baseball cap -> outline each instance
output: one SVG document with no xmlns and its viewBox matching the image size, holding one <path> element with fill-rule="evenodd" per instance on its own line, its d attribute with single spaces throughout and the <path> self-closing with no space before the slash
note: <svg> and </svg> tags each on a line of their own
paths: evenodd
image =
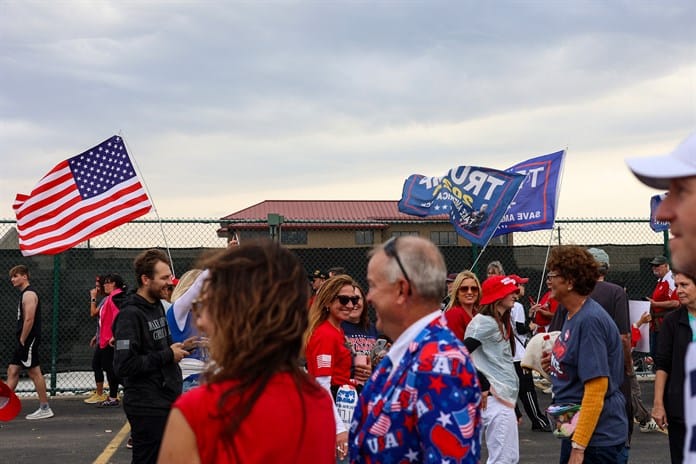
<svg viewBox="0 0 696 464">
<path fill-rule="evenodd" d="M 512 293 L 517 293 L 519 290 L 516 281 L 509 276 L 494 275 L 485 280 L 482 285 L 482 296 L 480 302 L 483 305 L 492 303 Z"/>
<path fill-rule="evenodd" d="M 524 278 L 519 276 L 515 274 L 512 274 L 508 276 L 508 277 L 514 280 L 517 285 L 521 285 L 526 284 L 529 280 L 529 278 Z"/>
<path fill-rule="evenodd" d="M 668 263 L 668 259 L 665 256 L 661 255 L 653 258 L 650 262 L 650 264 L 654 266 L 666 264 Z"/>
<path fill-rule="evenodd" d="M 696 132 L 694 132 L 670 153 L 663 155 L 648 157 L 627 158 L 626 162 L 633 173 L 641 182 L 651 187 L 659 189 L 668 189 L 670 180 L 677 178 L 696 176 Z"/>
<path fill-rule="evenodd" d="M 323 271 L 318 269 L 314 271 L 311 276 L 312 279 L 318 278 L 323 279 L 327 279 L 327 274 Z"/>
<path fill-rule="evenodd" d="M 607 253 L 602 249 L 596 248 L 589 248 L 587 251 L 591 254 L 598 263 L 604 263 L 608 265 L 609 265 L 609 257 Z"/>
<path fill-rule="evenodd" d="M 456 273 L 449 273 L 447 276 L 446 281 L 449 282 L 454 282 L 458 274 Z"/>
<path fill-rule="evenodd" d="M 9 386 L 0 380 L 0 421 L 9 421 L 18 415 L 21 409 L 21 404 L 19 399 Z"/>
</svg>

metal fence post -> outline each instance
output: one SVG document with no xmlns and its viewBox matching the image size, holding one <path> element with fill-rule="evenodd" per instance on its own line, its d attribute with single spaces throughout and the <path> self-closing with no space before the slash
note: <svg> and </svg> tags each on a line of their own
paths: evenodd
<svg viewBox="0 0 696 464">
<path fill-rule="evenodd" d="M 60 254 L 55 254 L 53 261 L 53 293 L 52 316 L 51 347 L 51 371 L 50 394 L 51 396 L 55 396 L 57 388 L 57 379 L 58 327 L 59 302 L 60 292 Z"/>
</svg>

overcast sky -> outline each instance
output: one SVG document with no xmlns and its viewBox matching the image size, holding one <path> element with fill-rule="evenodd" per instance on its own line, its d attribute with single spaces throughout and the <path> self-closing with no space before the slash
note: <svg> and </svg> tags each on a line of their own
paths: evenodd
<svg viewBox="0 0 696 464">
<path fill-rule="evenodd" d="M 11 206 L 16 192 L 28 193 L 55 164 L 119 133 L 123 136 L 162 217 L 220 217 L 265 200 L 292 199 L 399 200 L 404 179 L 411 174 L 442 175 L 451 167 L 468 164 L 502 169 L 528 158 L 568 148 L 558 217 L 648 217 L 649 198 L 654 192 L 636 182 L 624 164 L 625 157 L 667 153 L 696 128 L 696 3 L 692 1 L 535 1 L 243 2 L 201 1 L 37 2 L 0 0 L 0 218 L 15 218 Z"/>
</svg>

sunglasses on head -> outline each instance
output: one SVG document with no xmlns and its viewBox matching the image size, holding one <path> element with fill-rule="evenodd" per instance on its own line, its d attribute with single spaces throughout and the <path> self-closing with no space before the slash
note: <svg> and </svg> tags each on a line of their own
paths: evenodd
<svg viewBox="0 0 696 464">
<path fill-rule="evenodd" d="M 336 298 L 342 306 L 343 305 L 347 305 L 350 301 L 354 306 L 358 304 L 360 300 L 360 298 L 361 297 L 357 296 L 337 295 Z"/>
<path fill-rule="evenodd" d="M 460 286 L 459 289 L 459 291 L 464 292 L 468 292 L 470 291 L 474 293 L 477 293 L 479 290 L 477 286 Z"/>
<path fill-rule="evenodd" d="M 396 250 L 396 242 L 399 236 L 395 236 L 386 242 L 383 247 L 384 253 L 389 257 L 393 258 L 397 263 L 405 279 L 409 283 L 409 288 L 408 293 L 411 294 L 411 287 L 412 285 L 409 277 L 400 259 Z"/>
</svg>

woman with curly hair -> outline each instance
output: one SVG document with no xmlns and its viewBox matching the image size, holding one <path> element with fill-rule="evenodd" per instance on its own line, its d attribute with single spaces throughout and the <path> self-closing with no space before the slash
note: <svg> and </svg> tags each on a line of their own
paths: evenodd
<svg viewBox="0 0 696 464">
<path fill-rule="evenodd" d="M 458 274 L 453 283 L 448 304 L 444 311 L 448 326 L 456 336 L 458 340 L 463 341 L 465 332 L 469 323 L 476 314 L 479 306 L 481 295 L 481 286 L 477 277 L 472 271 L 463 271 Z"/>
<path fill-rule="evenodd" d="M 208 335 L 211 362 L 205 372 L 206 383 L 182 395 L 174 404 L 168 420 L 158 462 L 170 463 L 320 462 L 333 464 L 335 457 L 335 430 L 331 400 L 322 388 L 298 366 L 304 333 L 307 327 L 307 308 L 308 293 L 304 268 L 293 253 L 277 244 L 266 240 L 248 243 L 226 250 L 202 264 L 210 273 L 204 284 L 200 299 L 194 306 L 198 328 Z"/>
<path fill-rule="evenodd" d="M 349 276 L 344 274 L 332 277 L 322 284 L 309 311 L 309 326 L 305 335 L 305 354 L 308 372 L 336 399 L 339 388 L 345 385 L 356 385 L 367 380 L 370 372 L 369 367 L 356 366 L 354 379 L 351 379 L 352 354 L 340 324 L 349 318 L 352 311 L 359 300 L 355 293 L 355 281 Z M 347 428 L 344 422 L 348 422 L 350 418 L 340 418 L 336 410 L 337 446 L 337 458 L 344 459 L 347 454 Z"/>
<path fill-rule="evenodd" d="M 553 346 L 548 370 L 551 376 L 555 405 L 580 404 L 579 416 L 572 436 L 562 439 L 560 463 L 597 463 L 616 462 L 625 445 L 628 429 L 624 397 L 619 389 L 624 377 L 623 349 L 618 329 L 613 320 L 600 304 L 589 297 L 599 276 L 598 264 L 594 258 L 585 248 L 567 245 L 556 247 L 552 250 L 548 264 L 547 284 L 551 292 L 551 296 L 567 309 L 567 315 L 563 322 L 560 335 Z"/>
</svg>

